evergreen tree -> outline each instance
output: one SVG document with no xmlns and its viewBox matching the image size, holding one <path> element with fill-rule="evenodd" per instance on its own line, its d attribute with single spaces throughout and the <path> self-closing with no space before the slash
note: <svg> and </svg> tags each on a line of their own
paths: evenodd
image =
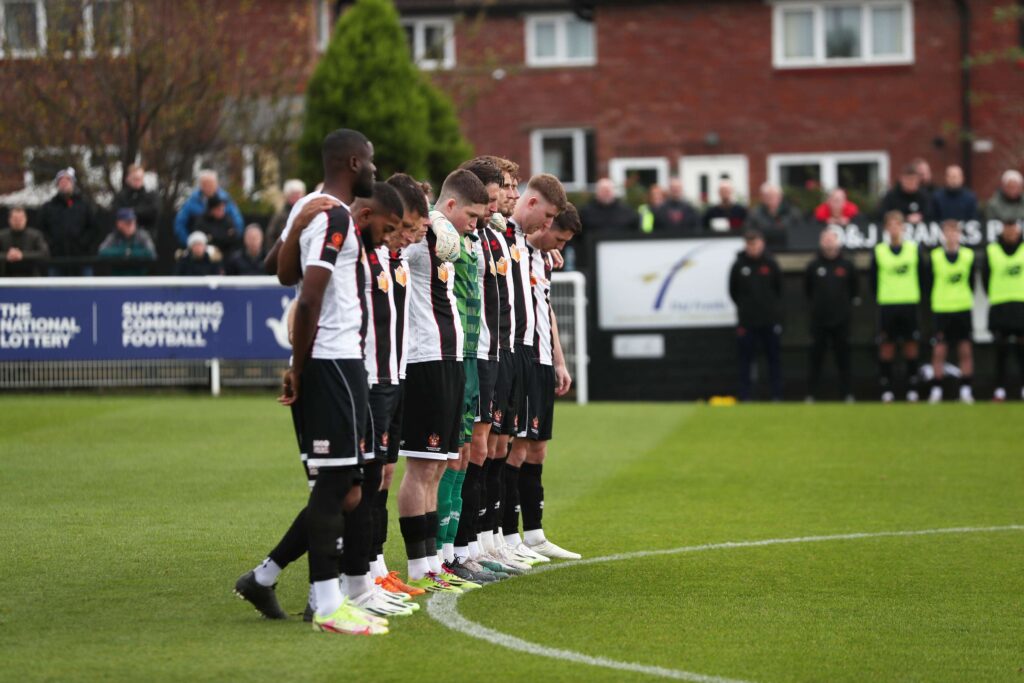
<svg viewBox="0 0 1024 683">
<path fill-rule="evenodd" d="M 307 85 L 304 127 L 299 142 L 300 174 L 311 187 L 322 180 L 321 144 L 325 136 L 333 130 L 344 127 L 360 131 L 373 142 L 379 179 L 401 170 L 417 177 L 426 176 L 430 128 L 429 113 L 421 75 L 409 56 L 405 34 L 400 25 L 398 15 L 390 0 L 359 0 L 340 17 L 329 45 Z"/>
</svg>

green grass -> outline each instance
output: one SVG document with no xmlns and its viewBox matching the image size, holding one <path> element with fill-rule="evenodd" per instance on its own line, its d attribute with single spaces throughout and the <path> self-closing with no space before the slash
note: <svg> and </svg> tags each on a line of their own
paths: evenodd
<svg viewBox="0 0 1024 683">
<path fill-rule="evenodd" d="M 264 557 L 304 500 L 305 489 L 287 413 L 267 397 L 0 397 L 0 623 L 0 680 L 290 681 L 533 680 L 641 681 L 649 677 L 529 656 L 458 635 L 422 614 L 394 622 L 392 635 L 372 640 L 315 635 L 299 620 L 266 623 L 230 594 L 233 580 Z M 460 612 L 481 624 L 528 640 L 596 656 L 753 681 L 1024 681 L 1024 531 L 868 539 L 707 551 L 569 568 L 487 587 L 460 600 Z M 1024 421 L 1018 405 L 938 406 L 745 406 L 726 410 L 684 405 L 605 404 L 559 407 L 556 441 L 545 469 L 546 525 L 550 538 L 588 556 L 718 542 L 857 532 L 1024 524 Z M 306 593 L 304 564 L 287 570 L 278 591 L 287 610 L 300 611 Z M 391 567 L 403 568 L 400 538 L 393 527 L 387 553 Z"/>
</svg>

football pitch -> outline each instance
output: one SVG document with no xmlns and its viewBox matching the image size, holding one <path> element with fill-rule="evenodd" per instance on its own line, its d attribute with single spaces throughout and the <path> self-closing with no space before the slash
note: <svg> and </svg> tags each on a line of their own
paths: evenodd
<svg viewBox="0 0 1024 683">
<path fill-rule="evenodd" d="M 558 405 L 555 439 L 545 469 L 545 529 L 552 540 L 591 559 L 636 552 L 633 556 L 537 572 L 431 605 L 411 617 L 393 619 L 391 635 L 369 638 L 317 635 L 297 616 L 286 622 L 267 622 L 231 594 L 234 580 L 264 557 L 302 505 L 306 490 L 287 413 L 268 396 L 208 397 L 180 395 L 0 397 L 0 586 L 0 681 L 586 681 L 722 680 L 764 683 L 790 681 L 1022 681 L 1024 668 L 1024 417 L 1020 405 L 790 405 L 720 408 L 683 404 Z M 305 561 L 286 570 L 277 591 L 288 612 L 300 613 L 306 596 Z M 389 568 L 405 570 L 394 508 L 386 553 Z M 446 627 L 444 618 L 477 636 Z"/>
</svg>

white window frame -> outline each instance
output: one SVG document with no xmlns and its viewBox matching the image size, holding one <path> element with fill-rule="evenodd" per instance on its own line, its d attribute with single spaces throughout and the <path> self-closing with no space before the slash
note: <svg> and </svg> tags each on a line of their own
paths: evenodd
<svg viewBox="0 0 1024 683">
<path fill-rule="evenodd" d="M 532 176 L 543 172 L 543 138 L 548 137 L 562 137 L 571 136 L 573 141 L 573 159 L 574 177 L 570 180 L 562 180 L 565 190 L 576 191 L 583 191 L 587 189 L 587 161 L 586 138 L 589 128 L 548 128 L 533 130 L 530 135 Z"/>
<path fill-rule="evenodd" d="M 0 0 L 0 58 L 24 59 L 37 57 L 46 50 L 46 16 L 44 0 L 29 0 L 35 4 L 37 33 L 36 42 L 36 48 L 28 50 L 21 49 L 15 50 L 8 50 L 6 44 L 6 8 L 7 2 Z"/>
<path fill-rule="evenodd" d="M 412 28 L 413 33 L 412 58 L 414 62 L 420 69 L 426 70 L 453 69 L 456 63 L 455 26 L 453 19 L 448 17 L 435 17 L 402 17 L 401 22 L 403 29 Z M 423 58 L 426 48 L 425 34 L 428 27 L 442 28 L 445 37 L 444 56 L 442 60 Z"/>
<path fill-rule="evenodd" d="M 628 157 L 624 158 L 614 158 L 609 161 L 609 176 L 619 190 L 624 190 L 630 171 L 635 170 L 644 170 L 655 169 L 657 176 L 656 183 L 665 189 L 669 180 L 670 172 L 670 166 L 669 159 L 665 157 Z"/>
<path fill-rule="evenodd" d="M 772 42 L 773 66 L 777 69 L 812 68 L 835 68 L 855 66 L 912 65 L 915 61 L 914 28 L 914 9 L 912 0 L 835 0 L 801 1 L 777 0 L 772 3 Z M 855 5 L 861 8 L 861 58 L 826 58 L 825 7 L 838 5 Z M 901 8 L 904 14 L 903 39 L 905 52 L 901 55 L 873 56 L 871 12 L 873 8 Z M 786 57 L 783 14 L 788 10 L 812 11 L 814 54 L 811 58 Z"/>
<path fill-rule="evenodd" d="M 35 4 L 37 29 L 37 48 L 30 50 L 13 50 L 9 52 L 6 48 L 5 19 L 6 1 L 0 0 L 0 59 L 7 58 L 17 59 L 36 58 L 46 53 L 48 47 L 47 43 L 48 19 L 44 0 L 29 0 Z M 93 1 L 82 3 L 82 35 L 83 41 L 80 56 L 88 58 L 96 57 L 94 27 Z M 125 45 L 111 48 L 110 55 L 117 57 L 126 54 L 131 40 L 132 24 L 131 4 L 126 1 L 121 3 L 125 14 Z M 69 59 L 75 55 L 70 51 L 64 51 L 64 56 Z"/>
<path fill-rule="evenodd" d="M 678 160 L 677 173 L 684 186 L 684 192 L 691 201 L 698 205 L 713 205 L 718 203 L 719 199 L 717 191 L 721 181 L 721 169 L 730 171 L 729 179 L 733 184 L 736 201 L 747 202 L 751 196 L 750 189 L 749 156 L 741 154 L 724 154 L 720 155 L 688 155 L 680 156 Z M 718 172 L 718 179 L 713 179 L 708 189 L 707 202 L 703 201 L 699 195 L 688 181 L 693 177 L 691 170 L 703 166 L 711 171 L 711 176 Z M 736 173 L 732 173 L 730 166 L 735 166 Z"/>
<path fill-rule="evenodd" d="M 594 29 L 593 42 L 593 54 L 589 57 L 579 57 L 569 58 L 568 53 L 567 23 L 571 20 L 584 21 L 572 13 L 541 13 L 526 15 L 524 27 L 525 37 L 525 61 L 528 67 L 583 67 L 596 65 L 598 50 L 597 33 Z M 540 57 L 536 55 L 535 26 L 540 22 L 555 22 L 555 57 Z M 593 22 L 584 22 L 590 24 L 594 28 Z"/>
<path fill-rule="evenodd" d="M 767 176 L 771 183 L 781 186 L 781 165 L 819 164 L 821 171 L 821 183 L 823 191 L 828 192 L 838 187 L 838 165 L 842 163 L 869 163 L 874 162 L 878 164 L 878 176 L 879 190 L 883 191 L 888 187 L 890 171 L 890 161 L 888 151 L 861 151 L 857 152 L 835 152 L 780 154 L 767 155 Z"/>
<path fill-rule="evenodd" d="M 314 19 L 314 30 L 318 33 L 315 37 L 317 51 L 321 53 L 325 52 L 330 41 L 332 33 L 333 25 L 331 22 L 331 13 L 329 0 L 314 0 L 314 12 L 316 13 Z"/>
</svg>

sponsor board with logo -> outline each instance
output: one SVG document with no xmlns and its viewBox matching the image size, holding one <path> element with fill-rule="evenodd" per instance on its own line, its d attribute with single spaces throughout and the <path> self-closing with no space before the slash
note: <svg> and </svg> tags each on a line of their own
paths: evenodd
<svg viewBox="0 0 1024 683">
<path fill-rule="evenodd" d="M 597 283 L 599 328 L 609 330 L 725 327 L 737 324 L 736 311 L 728 292 L 729 271 L 744 242 L 738 238 L 680 239 L 629 241 L 605 241 L 597 244 Z"/>
<path fill-rule="evenodd" d="M 33 283 L 11 279 L 0 285 L 0 361 L 59 360 L 195 359 L 286 359 L 290 352 L 287 330 L 287 311 L 294 294 L 276 284 L 273 278 L 57 278 Z"/>
</svg>

